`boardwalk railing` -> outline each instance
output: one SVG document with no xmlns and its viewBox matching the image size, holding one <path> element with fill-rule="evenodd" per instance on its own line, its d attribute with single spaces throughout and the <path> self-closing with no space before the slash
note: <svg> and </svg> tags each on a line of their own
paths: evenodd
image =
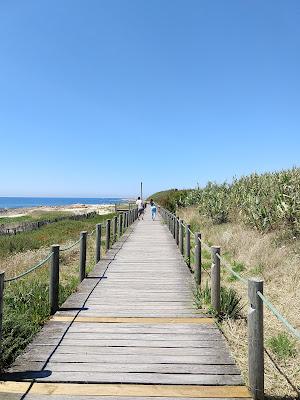
<svg viewBox="0 0 300 400">
<path fill-rule="evenodd" d="M 73 248 L 79 245 L 80 250 L 79 255 L 79 281 L 81 282 L 86 276 L 86 267 L 87 243 L 88 237 L 96 233 L 95 258 L 96 263 L 101 260 L 101 250 L 102 232 L 105 232 L 105 248 L 107 252 L 110 249 L 112 244 L 116 241 L 137 218 L 137 208 L 133 208 L 128 211 L 120 213 L 111 220 L 107 219 L 104 223 L 97 224 L 92 232 L 82 231 L 78 240 L 71 244 L 65 247 L 61 247 L 57 244 L 52 245 L 50 253 L 42 260 L 27 270 L 13 277 L 5 278 L 5 272 L 0 272 L 0 341 L 2 337 L 3 307 L 4 299 L 4 294 L 5 286 L 10 283 L 21 279 L 42 267 L 44 265 L 48 262 L 50 263 L 49 286 L 49 293 L 50 315 L 53 315 L 59 308 L 59 286 L 60 264 L 60 254 Z"/>
<path fill-rule="evenodd" d="M 221 293 L 221 265 L 226 268 L 229 273 L 234 276 L 243 284 L 248 286 L 248 299 L 249 303 L 248 322 L 248 355 L 249 385 L 254 399 L 260 400 L 264 399 L 264 338 L 263 315 L 263 305 L 267 306 L 270 310 L 294 337 L 300 340 L 300 332 L 291 325 L 286 319 L 263 294 L 263 280 L 256 278 L 245 279 L 232 269 L 231 265 L 221 257 L 221 248 L 217 246 L 210 247 L 203 240 L 200 232 L 192 232 L 189 225 L 172 213 L 159 206 L 159 211 L 176 242 L 189 267 L 191 258 L 191 234 L 195 239 L 195 247 L 194 254 L 195 262 L 194 271 L 195 281 L 197 285 L 201 285 L 202 266 L 201 257 L 201 247 L 204 246 L 210 251 L 212 258 L 212 264 L 210 276 L 211 280 L 211 304 L 217 315 L 220 313 Z"/>
</svg>

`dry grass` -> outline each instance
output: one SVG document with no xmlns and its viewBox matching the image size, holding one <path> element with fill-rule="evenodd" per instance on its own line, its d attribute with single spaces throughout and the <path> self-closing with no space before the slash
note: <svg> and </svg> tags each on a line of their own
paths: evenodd
<svg viewBox="0 0 300 400">
<path fill-rule="evenodd" d="M 246 277 L 257 276 L 264 278 L 264 293 L 276 307 L 295 327 L 300 328 L 300 240 L 295 240 L 291 243 L 282 242 L 274 233 L 262 235 L 255 231 L 240 225 L 230 223 L 218 225 L 214 225 L 200 217 L 196 208 L 191 207 L 179 210 L 180 216 L 186 221 L 190 222 L 192 226 L 200 230 L 204 241 L 221 246 L 222 252 L 228 260 L 242 262 L 245 268 L 241 274 Z M 265 356 L 265 386 L 267 395 L 282 398 L 289 396 L 296 399 L 300 395 L 295 392 L 300 389 L 300 345 L 299 341 L 295 344 L 298 355 L 283 360 L 277 357 L 267 345 L 267 339 L 285 331 L 283 326 L 265 306 L 264 324 L 265 328 L 265 347 L 276 363 L 271 362 L 269 357 Z M 246 322 L 243 320 L 227 321 L 223 323 L 222 327 L 244 377 L 247 383 L 247 331 Z M 243 302 L 247 304 L 247 288 L 237 281 L 229 282 L 227 272 L 222 272 L 222 285 L 233 287 L 242 296 Z M 247 315 L 247 305 L 244 310 Z"/>
</svg>

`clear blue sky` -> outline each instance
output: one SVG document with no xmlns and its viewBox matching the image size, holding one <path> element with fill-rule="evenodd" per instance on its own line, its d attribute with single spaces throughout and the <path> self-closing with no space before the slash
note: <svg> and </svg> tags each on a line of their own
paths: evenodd
<svg viewBox="0 0 300 400">
<path fill-rule="evenodd" d="M 120 196 L 135 195 L 143 178 L 146 193 L 172 187 L 193 187 L 211 180 L 220 181 L 245 174 L 299 166 L 300 150 L 300 0 L 238 0 L 234 1 L 190 0 L 42 0 L 0 0 L 0 126 L 1 166 L 0 195 Z"/>
</svg>

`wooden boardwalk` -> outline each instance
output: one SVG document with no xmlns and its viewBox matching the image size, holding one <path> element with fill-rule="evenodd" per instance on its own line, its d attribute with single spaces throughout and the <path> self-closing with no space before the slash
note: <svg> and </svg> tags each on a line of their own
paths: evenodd
<svg viewBox="0 0 300 400">
<path fill-rule="evenodd" d="M 10 371 L 1 378 L 3 382 L 0 386 L 0 399 L 17 400 L 23 399 L 30 400 L 45 399 L 54 400 L 145 399 L 201 398 L 206 399 L 237 399 L 250 397 L 223 337 L 212 319 L 207 318 L 194 308 L 192 290 L 192 277 L 171 235 L 159 218 L 153 222 L 147 212 L 144 221 L 137 221 L 96 266 L 93 272 L 81 283 L 77 292 L 72 295 L 36 337 L 23 355 L 18 358 Z"/>
</svg>

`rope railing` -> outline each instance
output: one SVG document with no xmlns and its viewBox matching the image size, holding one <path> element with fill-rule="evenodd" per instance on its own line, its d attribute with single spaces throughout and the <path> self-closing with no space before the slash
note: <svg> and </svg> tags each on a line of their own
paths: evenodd
<svg viewBox="0 0 300 400">
<path fill-rule="evenodd" d="M 59 282 L 60 260 L 60 253 L 71 249 L 79 244 L 79 282 L 86 278 L 87 238 L 91 236 L 96 232 L 95 245 L 95 260 L 97 264 L 101 259 L 102 232 L 105 228 L 105 246 L 106 252 L 110 249 L 112 244 L 116 242 L 117 238 L 122 236 L 125 231 L 137 220 L 137 209 L 135 208 L 130 209 L 130 210 L 118 213 L 118 215 L 114 217 L 111 230 L 111 220 L 107 219 L 101 223 L 97 224 L 95 228 L 89 233 L 85 231 L 80 232 L 80 238 L 76 241 L 67 246 L 62 248 L 58 245 L 52 245 L 50 253 L 42 260 L 24 272 L 9 278 L 5 278 L 5 272 L 0 272 L 0 310 L 3 310 L 3 303 L 5 300 L 4 292 L 5 292 L 6 283 L 14 282 L 26 276 L 40 268 L 48 261 L 51 260 L 50 266 L 49 283 L 49 301 L 50 315 L 53 315 L 59 308 L 59 294 L 60 286 Z M 0 311 L 0 339 L 2 336 L 2 326 L 3 316 Z"/>
<path fill-rule="evenodd" d="M 174 215 L 160 206 L 161 213 L 163 217 L 167 222 L 176 242 L 179 246 L 181 253 L 183 254 L 182 236 L 184 232 L 178 227 L 186 226 L 186 252 L 189 259 L 191 250 L 190 247 L 190 235 L 194 235 L 196 241 L 196 236 L 199 245 L 195 244 L 195 283 L 201 285 L 201 270 L 204 269 L 201 263 L 201 244 L 212 253 L 211 281 L 211 291 L 212 305 L 218 315 L 220 312 L 220 300 L 221 296 L 220 275 L 221 264 L 232 275 L 243 284 L 248 286 L 249 307 L 248 322 L 248 354 L 249 382 L 251 390 L 255 399 L 262 399 L 264 391 L 264 382 L 263 377 L 264 373 L 263 318 L 263 303 L 284 326 L 291 335 L 300 340 L 300 331 L 295 328 L 274 306 L 263 293 L 263 281 L 257 278 L 250 278 L 246 279 L 236 272 L 232 267 L 220 254 L 220 247 L 214 246 L 211 247 L 202 240 L 200 233 L 194 233 L 183 221 L 179 219 Z"/>
<path fill-rule="evenodd" d="M 229 272 L 231 274 L 237 278 L 238 280 L 246 285 L 248 284 L 248 280 L 239 275 L 238 273 L 231 268 L 230 264 L 225 261 L 223 257 L 219 256 L 221 255 L 217 253 L 216 255 L 218 258 Z"/>
<path fill-rule="evenodd" d="M 78 244 L 79 244 L 82 239 L 81 236 L 78 240 L 66 247 L 62 248 L 60 248 L 60 252 L 63 252 L 71 249 L 77 245 Z"/>
<path fill-rule="evenodd" d="M 277 318 L 282 324 L 284 324 L 288 331 L 295 337 L 300 340 L 300 331 L 293 327 L 289 322 L 274 306 L 260 291 L 257 291 L 257 295 L 261 298 L 262 301 Z"/>
<path fill-rule="evenodd" d="M 47 257 L 39 262 L 39 263 L 32 267 L 28 270 L 18 275 L 11 278 L 4 279 L 5 284 L 6 283 L 14 281 L 19 279 L 33 272 L 42 266 L 52 257 L 53 253 L 52 251 Z"/>
</svg>

